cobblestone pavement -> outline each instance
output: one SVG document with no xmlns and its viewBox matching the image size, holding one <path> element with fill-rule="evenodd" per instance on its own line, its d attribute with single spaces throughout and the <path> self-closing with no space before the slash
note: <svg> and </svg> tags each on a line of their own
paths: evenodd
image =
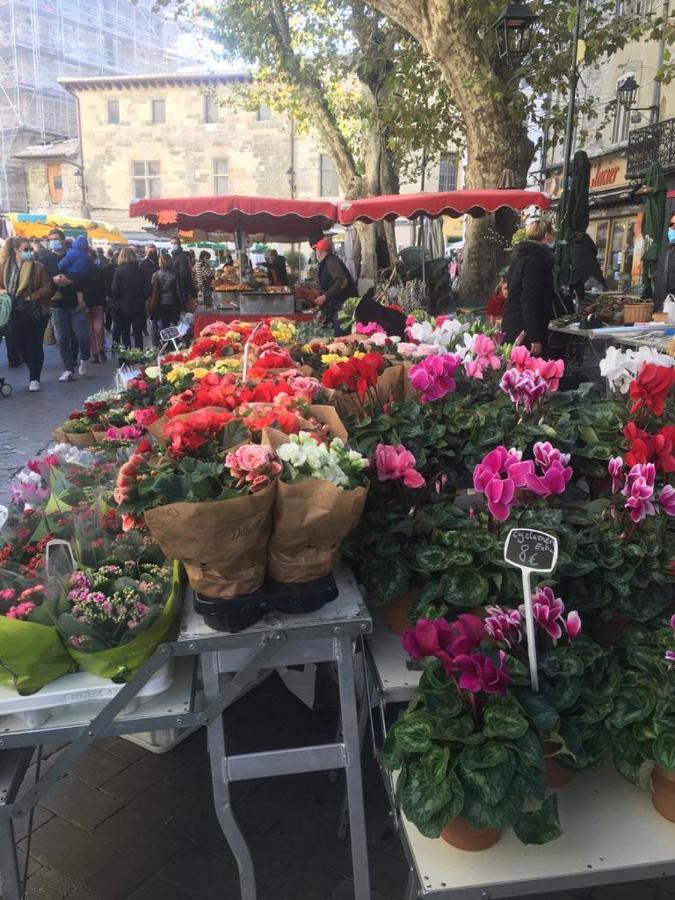
<svg viewBox="0 0 675 900">
<path fill-rule="evenodd" d="M 164 755 L 153 754 L 122 738 L 98 740 L 36 809 L 30 852 L 26 897 L 30 900 L 225 900 L 239 898 L 237 871 L 214 815 L 203 730 Z M 233 784 L 233 803 L 255 860 L 260 900 L 349 900 L 352 896 L 349 842 L 336 841 L 336 824 L 342 793 L 341 783 L 330 784 L 325 774 L 310 774 Z M 11 399 L 0 399 L 0 499 L 8 477 L 51 440 L 51 431 L 84 397 L 111 382 L 113 364 L 93 368 L 90 376 L 65 385 L 56 381 L 61 371 L 55 351 L 49 347 L 41 394 L 28 395 L 24 370 L 0 370 L 15 387 Z M 335 713 L 310 711 L 273 676 L 225 713 L 225 723 L 232 753 L 295 745 L 299 733 L 308 744 L 334 740 Z M 407 864 L 391 821 L 379 772 L 367 750 L 364 754 L 364 777 L 373 900 L 400 900 L 407 877 Z M 546 900 L 675 900 L 675 877 L 647 883 L 628 883 L 582 891 L 531 896 Z M 21 860 L 24 865 L 27 848 L 26 819 L 16 821 Z M 60 747 L 46 747 L 43 770 L 58 758 Z"/>
</svg>

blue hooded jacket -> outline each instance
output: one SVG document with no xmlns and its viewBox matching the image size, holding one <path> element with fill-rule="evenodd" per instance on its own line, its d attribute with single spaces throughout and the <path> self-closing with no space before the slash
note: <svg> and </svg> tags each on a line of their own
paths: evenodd
<svg viewBox="0 0 675 900">
<path fill-rule="evenodd" d="M 67 252 L 59 264 L 59 273 L 64 274 L 72 278 L 81 277 L 87 275 L 90 271 L 93 264 L 88 252 L 88 243 L 86 237 L 80 235 L 75 240 L 73 246 Z"/>
</svg>

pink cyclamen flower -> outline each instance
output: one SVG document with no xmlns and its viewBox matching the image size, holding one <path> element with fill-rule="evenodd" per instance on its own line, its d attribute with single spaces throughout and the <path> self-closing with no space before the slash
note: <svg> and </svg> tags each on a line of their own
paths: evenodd
<svg viewBox="0 0 675 900">
<path fill-rule="evenodd" d="M 565 624 L 568 635 L 572 641 L 581 633 L 582 627 L 581 619 L 577 611 L 571 611 L 568 615 Z"/>
<path fill-rule="evenodd" d="M 565 365 L 563 360 L 547 360 L 537 357 L 531 357 L 528 368 L 532 371 L 538 372 L 547 385 L 548 390 L 553 392 L 558 390 L 561 379 L 564 373 Z"/>
<path fill-rule="evenodd" d="M 496 641 L 504 643 L 510 646 L 521 642 L 523 621 L 520 611 L 513 609 L 506 609 L 499 606 L 490 606 L 485 608 L 488 615 L 484 622 L 485 631 Z"/>
<path fill-rule="evenodd" d="M 655 465 L 652 463 L 643 464 L 639 463 L 632 466 L 628 473 L 622 493 L 629 498 L 633 492 L 633 486 L 638 479 L 643 480 L 645 484 L 653 489 L 655 481 Z"/>
<path fill-rule="evenodd" d="M 482 334 L 477 334 L 474 338 L 469 352 L 474 356 L 467 356 L 464 361 L 463 366 L 468 376 L 480 380 L 484 378 L 484 372 L 489 369 L 498 370 L 501 366 L 501 359 L 496 354 L 496 344 L 492 339 Z"/>
<path fill-rule="evenodd" d="M 558 462 L 554 462 L 541 476 L 533 474 L 527 476 L 527 487 L 541 498 L 564 493 L 568 482 L 571 478 L 572 474 L 572 468 L 568 466 L 564 467 Z"/>
<path fill-rule="evenodd" d="M 358 323 L 356 325 L 355 332 L 358 334 L 371 335 L 377 332 L 384 332 L 384 330 L 381 326 L 374 322 L 370 322 L 366 324 Z"/>
<path fill-rule="evenodd" d="M 675 489 L 670 485 L 664 486 L 659 495 L 659 502 L 664 512 L 671 517 L 675 517 Z M 671 620 L 671 624 L 673 624 L 673 620 Z"/>
<path fill-rule="evenodd" d="M 421 619 L 416 622 L 414 630 L 406 630 L 402 637 L 402 644 L 407 653 L 414 659 L 422 659 L 426 657 L 435 657 L 440 660 L 446 672 L 451 672 L 452 658 L 448 650 L 452 637 L 452 631 L 448 622 L 444 619 L 432 620 Z"/>
<path fill-rule="evenodd" d="M 396 480 L 402 480 L 407 487 L 415 489 L 425 487 L 425 479 L 415 468 L 416 460 L 413 454 L 401 445 L 396 446 L 390 445 L 378 444 L 375 450 L 374 458 L 379 481 Z"/>
<path fill-rule="evenodd" d="M 630 518 L 636 524 L 642 521 L 648 516 L 656 515 L 656 508 L 653 502 L 654 494 L 655 470 L 654 464 L 637 464 L 630 468 L 622 493 L 627 499 L 624 507 L 630 510 Z"/>
<path fill-rule="evenodd" d="M 609 460 L 608 467 L 608 471 L 612 481 L 611 493 L 617 493 L 623 489 L 625 481 L 624 474 L 624 462 L 622 457 L 613 457 Z"/>
<path fill-rule="evenodd" d="M 564 454 L 559 450 L 553 447 L 549 441 L 535 443 L 533 450 L 534 458 L 536 463 L 544 472 L 548 470 L 552 464 L 557 463 L 564 467 L 568 466 L 570 461 L 570 454 Z"/>
<path fill-rule="evenodd" d="M 486 496 L 489 511 L 497 521 L 505 521 L 509 516 L 516 488 L 526 486 L 528 476 L 534 473 L 534 467 L 531 461 L 521 462 L 522 452 L 514 450 L 507 450 L 504 446 L 499 446 L 485 456 L 483 460 L 474 468 L 473 479 L 474 488 Z"/>
<path fill-rule="evenodd" d="M 435 354 L 429 356 L 411 368 L 409 374 L 409 379 L 415 390 L 420 393 L 422 402 L 431 402 L 442 398 L 456 389 L 456 381 L 454 376 L 460 363 L 459 357 L 453 354 Z"/>
<path fill-rule="evenodd" d="M 499 651 L 497 664 L 490 658 L 482 654 L 468 655 L 460 655 L 455 658 L 453 664 L 453 670 L 456 675 L 460 689 L 475 693 L 483 692 L 504 695 L 511 680 L 506 664 L 506 655 L 503 651 Z"/>
<path fill-rule="evenodd" d="M 509 360 L 513 367 L 520 371 L 530 370 L 532 369 L 531 360 L 533 359 L 527 347 L 519 345 L 512 348 Z"/>
<path fill-rule="evenodd" d="M 547 384 L 538 372 L 523 371 L 513 368 L 505 372 L 500 382 L 500 389 L 507 394 L 517 408 L 524 407 L 526 414 L 530 413 L 535 403 L 539 401 L 547 392 Z"/>
<path fill-rule="evenodd" d="M 563 616 L 565 609 L 562 599 L 555 597 L 553 590 L 549 587 L 537 587 L 532 599 L 533 620 L 556 642 L 563 634 L 562 624 L 564 623 Z M 520 608 L 521 615 L 525 616 L 525 607 L 523 604 Z"/>
</svg>

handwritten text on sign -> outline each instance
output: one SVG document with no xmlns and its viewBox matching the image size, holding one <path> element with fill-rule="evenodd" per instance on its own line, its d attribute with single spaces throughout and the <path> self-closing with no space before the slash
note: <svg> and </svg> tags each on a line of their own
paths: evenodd
<svg viewBox="0 0 675 900">
<path fill-rule="evenodd" d="M 505 561 L 517 567 L 535 572 L 548 573 L 553 571 L 557 562 L 558 546 L 556 538 L 543 532 L 527 529 L 512 529 L 508 535 L 504 552 Z"/>
</svg>

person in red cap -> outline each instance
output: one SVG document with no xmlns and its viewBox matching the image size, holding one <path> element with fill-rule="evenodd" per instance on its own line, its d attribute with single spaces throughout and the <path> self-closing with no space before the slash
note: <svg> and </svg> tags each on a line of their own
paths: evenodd
<svg viewBox="0 0 675 900">
<path fill-rule="evenodd" d="M 332 326 L 335 336 L 339 336 L 345 333 L 339 323 L 338 314 L 347 299 L 357 295 L 357 287 L 349 271 L 343 262 L 334 254 L 332 242 L 324 237 L 314 247 L 319 263 L 319 283 L 323 293 L 315 299 L 315 303 L 322 308 L 326 327 Z"/>
</svg>

